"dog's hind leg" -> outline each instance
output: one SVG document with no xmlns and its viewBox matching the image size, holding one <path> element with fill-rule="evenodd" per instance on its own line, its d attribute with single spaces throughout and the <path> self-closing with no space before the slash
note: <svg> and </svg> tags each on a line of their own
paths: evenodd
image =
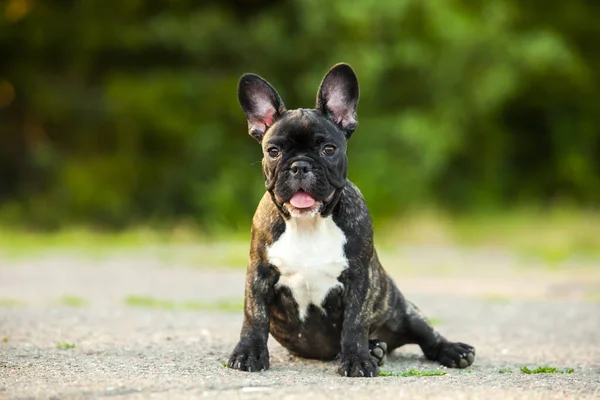
<svg viewBox="0 0 600 400">
<path fill-rule="evenodd" d="M 427 358 L 439 362 L 446 367 L 457 368 L 466 368 L 473 363 L 475 356 L 475 350 L 472 346 L 462 343 L 449 341 L 436 331 L 427 319 L 414 304 L 404 299 L 393 283 L 390 288 L 391 292 L 388 301 L 390 309 L 389 317 L 382 326 L 370 335 L 371 341 L 381 341 L 386 342 L 389 351 L 406 344 L 418 344 Z"/>
<path fill-rule="evenodd" d="M 369 340 L 369 349 L 370 353 L 377 361 L 377 365 L 380 366 L 384 365 L 387 358 L 387 343 L 379 340 Z"/>
<path fill-rule="evenodd" d="M 473 363 L 475 356 L 475 350 L 472 346 L 458 342 L 451 342 L 446 339 L 436 331 L 434 329 L 428 320 L 415 305 L 406 300 L 406 318 L 408 335 L 412 342 L 418 344 L 427 358 L 431 360 L 436 360 L 446 367 L 457 368 L 465 368 L 469 366 Z"/>
</svg>

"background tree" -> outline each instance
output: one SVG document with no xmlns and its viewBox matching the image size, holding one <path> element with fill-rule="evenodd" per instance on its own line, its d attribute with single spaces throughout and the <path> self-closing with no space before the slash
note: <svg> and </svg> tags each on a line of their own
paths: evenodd
<svg viewBox="0 0 600 400">
<path fill-rule="evenodd" d="M 71 223 L 87 223 L 115 227 L 147 221 L 175 221 L 191 217 L 203 226 L 246 227 L 262 191 L 259 148 L 246 134 L 245 122 L 234 92 L 239 74 L 250 71 L 263 75 L 274 85 L 290 108 L 313 106 L 318 83 L 330 65 L 343 60 L 354 66 L 360 81 L 359 127 L 350 144 L 351 178 L 359 184 L 376 218 L 390 217 L 412 206 L 426 204 L 460 211 L 525 204 L 543 205 L 566 200 L 584 206 L 597 206 L 600 201 L 600 43 L 600 3 L 590 0 L 548 3 L 540 0 L 457 1 L 449 0 L 343 1 L 291 0 L 216 1 L 10 0 L 0 3 L 0 216 L 5 223 L 28 223 L 42 228 Z"/>
</svg>

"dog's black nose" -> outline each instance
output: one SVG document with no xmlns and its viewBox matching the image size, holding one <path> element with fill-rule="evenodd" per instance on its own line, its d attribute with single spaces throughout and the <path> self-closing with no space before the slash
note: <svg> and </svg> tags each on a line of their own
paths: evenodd
<svg viewBox="0 0 600 400">
<path fill-rule="evenodd" d="M 291 164 L 291 170 L 294 175 L 298 174 L 299 173 L 303 174 L 307 174 L 311 169 L 312 168 L 310 163 L 306 161 L 303 161 L 299 160 L 301 161 L 296 161 Z"/>
</svg>

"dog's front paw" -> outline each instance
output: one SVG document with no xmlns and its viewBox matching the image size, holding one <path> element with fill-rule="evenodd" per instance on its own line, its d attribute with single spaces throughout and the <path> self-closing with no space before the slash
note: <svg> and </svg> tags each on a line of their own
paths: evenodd
<svg viewBox="0 0 600 400">
<path fill-rule="evenodd" d="M 379 372 L 378 365 L 378 360 L 368 353 L 360 354 L 341 354 L 339 361 L 338 373 L 343 376 L 350 377 L 373 377 L 377 376 Z"/>
<path fill-rule="evenodd" d="M 472 346 L 458 342 L 445 342 L 440 345 L 440 349 L 438 353 L 437 360 L 444 366 L 452 368 L 465 368 L 469 366 L 473 363 L 475 356 L 475 350 Z"/>
<path fill-rule="evenodd" d="M 250 372 L 256 372 L 266 370 L 269 368 L 269 352 L 266 344 L 262 344 L 250 342 L 240 341 L 235 348 L 231 355 L 227 364 L 229 368 L 237 369 Z"/>
</svg>

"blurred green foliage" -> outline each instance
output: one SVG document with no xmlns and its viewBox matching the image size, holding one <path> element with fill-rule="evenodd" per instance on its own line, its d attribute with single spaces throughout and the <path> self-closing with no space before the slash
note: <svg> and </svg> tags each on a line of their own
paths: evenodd
<svg viewBox="0 0 600 400">
<path fill-rule="evenodd" d="M 247 135 L 246 122 L 236 99 L 236 82 L 242 72 L 256 72 L 276 86 L 288 108 L 313 106 L 318 83 L 331 65 L 342 60 L 354 66 L 360 81 L 359 128 L 350 143 L 350 177 L 360 186 L 375 217 L 386 217 L 418 204 L 462 210 L 564 201 L 590 206 L 600 205 L 600 23 L 600 2 L 589 0 L 561 2 L 505 0 L 446 0 L 346 1 L 286 0 L 218 1 L 8 0 L 0 4 L 0 217 L 4 223 L 25 223 L 48 228 L 80 223 L 117 227 L 153 221 L 193 221 L 203 227 L 245 228 L 263 190 L 259 146 Z"/>
</svg>

